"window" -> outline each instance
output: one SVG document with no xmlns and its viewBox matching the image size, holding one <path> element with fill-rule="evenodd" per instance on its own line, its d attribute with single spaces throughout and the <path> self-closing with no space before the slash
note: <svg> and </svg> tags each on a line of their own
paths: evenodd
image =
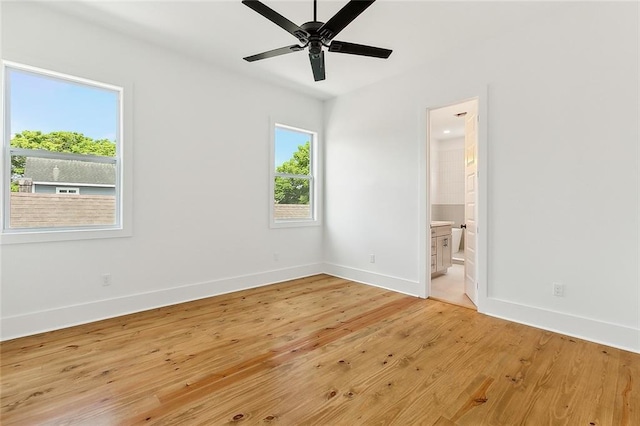
<svg viewBox="0 0 640 426">
<path fill-rule="evenodd" d="M 5 133 L 3 139 L 3 172 L 2 176 L 3 202 L 3 235 L 68 231 L 121 229 L 122 193 L 121 183 L 122 159 L 121 144 L 122 88 L 89 80 L 17 64 L 4 62 L 4 94 Z"/>
<path fill-rule="evenodd" d="M 60 187 L 56 187 L 56 194 L 79 194 L 79 188 L 70 188 L 68 187 L 64 188 Z"/>
<path fill-rule="evenodd" d="M 273 226 L 297 226 L 316 223 L 315 204 L 316 191 L 315 164 L 317 136 L 315 132 L 278 124 L 274 124 L 273 153 L 271 188 L 273 199 L 271 214 Z"/>
</svg>

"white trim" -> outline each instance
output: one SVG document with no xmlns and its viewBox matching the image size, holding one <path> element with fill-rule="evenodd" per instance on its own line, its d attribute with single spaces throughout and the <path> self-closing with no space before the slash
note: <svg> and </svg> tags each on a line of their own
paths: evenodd
<svg viewBox="0 0 640 426">
<path fill-rule="evenodd" d="M 322 197 L 321 180 L 320 137 L 318 130 L 310 130 L 301 126 L 293 126 L 282 123 L 290 120 L 280 120 L 270 117 L 269 122 L 270 142 L 269 173 L 269 196 L 268 194 L 269 228 L 291 228 L 296 227 L 321 226 Z M 276 128 L 280 128 L 308 134 L 312 136 L 310 143 L 310 175 L 289 175 L 275 172 L 275 134 Z M 310 183 L 310 198 L 311 218 L 296 218 L 275 220 L 273 199 L 275 188 L 275 176 L 291 177 L 298 178 L 309 179 Z"/>
<path fill-rule="evenodd" d="M 133 107 L 132 101 L 133 87 L 131 83 L 115 85 L 75 76 L 71 73 L 63 73 L 2 59 L 2 88 L 6 83 L 6 73 L 8 67 L 29 72 L 33 72 L 79 84 L 89 85 L 99 88 L 117 92 L 119 109 L 117 118 L 118 130 L 116 137 L 116 157 L 95 157 L 106 163 L 116 161 L 116 185 L 112 185 L 116 191 L 116 208 L 117 226 L 93 226 L 66 228 L 40 228 L 12 229 L 8 227 L 9 201 L 10 191 L 0 184 L 0 199 L 3 205 L 1 217 L 0 245 L 56 241 L 62 241 L 122 237 L 130 237 L 133 233 L 133 185 L 131 179 L 133 175 L 132 143 L 133 139 L 132 131 L 133 125 L 132 111 Z M 3 90 L 2 117 L 4 128 L 2 154 L 4 158 L 5 176 L 0 177 L 2 184 L 10 180 L 10 131 L 7 121 L 9 112 L 4 109 L 7 99 L 7 91 Z M 75 187 L 81 184 L 72 183 Z"/>
<path fill-rule="evenodd" d="M 68 306 L 3 318 L 0 340 L 6 340 L 106 319 L 157 308 L 267 285 L 285 281 L 319 274 L 323 272 L 323 264 L 317 263 L 226 278 L 184 285 L 166 289 Z"/>
<path fill-rule="evenodd" d="M 122 88 L 118 86 L 89 79 L 75 76 L 65 73 L 58 72 L 47 69 L 24 64 L 7 60 L 2 60 L 3 67 L 8 67 L 38 74 L 43 74 L 55 78 L 67 81 L 71 83 L 79 83 L 85 85 L 95 86 L 102 89 L 112 90 L 117 92 L 122 90 Z"/>
<path fill-rule="evenodd" d="M 10 89 L 7 83 L 7 66 L 5 61 L 2 61 L 0 73 L 2 76 L 2 86 L 0 92 L 2 92 L 2 120 L 3 124 L 2 143 L 2 156 L 3 174 L 0 178 L 0 193 L 2 193 L 0 212 L 1 219 L 0 224 L 0 236 L 9 223 L 10 207 L 9 202 L 11 191 L 11 157 L 9 150 L 11 136 L 10 131 L 10 111 L 6 106 L 9 101 L 10 95 Z"/>
<path fill-rule="evenodd" d="M 419 157 L 418 208 L 419 218 L 418 231 L 419 239 L 418 252 L 420 257 L 418 266 L 419 278 L 419 297 L 426 298 L 430 297 L 431 249 L 431 244 L 426 243 L 431 239 L 430 225 L 431 217 L 431 192 L 429 187 L 431 170 L 430 165 L 430 130 L 429 111 L 430 107 L 419 110 L 418 122 L 419 126 L 418 134 L 419 136 L 418 151 Z"/>
<path fill-rule="evenodd" d="M 477 258 L 478 270 L 476 271 L 478 282 L 477 300 L 478 304 L 477 308 L 479 312 L 484 312 L 485 301 L 488 297 L 489 275 L 488 265 L 489 247 L 489 230 L 490 230 L 488 210 L 490 188 L 488 179 L 489 173 L 489 167 L 488 112 L 488 86 L 484 85 L 478 92 L 477 101 L 478 126 L 477 130 L 478 156 L 477 178 L 478 182 L 478 199 L 477 244 Z"/>
<path fill-rule="evenodd" d="M 637 276 L 639 282 L 635 285 L 637 306 L 636 311 L 637 339 L 640 342 L 640 149 L 640 148 L 636 147 L 636 152 L 638 169 L 636 169 L 637 185 L 637 190 L 635 194 L 637 202 L 637 217 L 638 221 L 635 235 L 637 247 Z M 637 100 L 637 107 L 640 111 L 640 84 L 636 86 L 637 88 L 636 98 Z M 640 22 L 640 5 L 637 10 L 636 22 Z M 637 345 L 640 349 L 640 343 Z"/>
<path fill-rule="evenodd" d="M 537 328 L 546 330 L 621 349 L 633 352 L 640 353 L 640 330 L 628 326 L 601 321 L 536 307 L 502 300 L 490 297 L 486 297 L 484 302 L 485 314 L 491 316 Z"/>
<path fill-rule="evenodd" d="M 324 273 L 341 278 L 347 279 L 356 282 L 381 288 L 415 297 L 419 297 L 420 282 L 409 280 L 402 278 L 376 273 L 360 269 L 349 267 L 331 263 L 324 263 Z"/>
<path fill-rule="evenodd" d="M 426 242 L 430 240 L 430 225 L 431 220 L 430 203 L 430 152 L 429 111 L 469 101 L 476 100 L 478 109 L 478 190 L 477 251 L 478 255 L 476 277 L 478 283 L 477 304 L 477 312 L 484 312 L 484 304 L 488 294 L 488 238 L 489 232 L 487 208 L 488 200 L 488 177 L 487 102 L 488 86 L 484 85 L 475 90 L 473 95 L 439 103 L 435 102 L 431 105 L 419 111 L 418 121 L 420 142 L 419 147 L 420 162 L 419 169 L 420 173 L 418 186 L 419 190 L 419 233 L 420 237 L 419 248 L 419 278 L 420 286 L 419 297 L 429 297 L 431 277 L 430 270 L 431 245 Z"/>
<path fill-rule="evenodd" d="M 185 285 L 166 289 L 35 312 L 3 318 L 0 341 L 68 327 L 142 311 L 186 302 L 242 290 L 315 275 L 323 273 L 361 283 L 412 296 L 418 296 L 419 289 L 424 287 L 419 282 L 330 263 L 316 263 Z M 634 352 L 640 353 L 640 330 L 632 327 L 600 321 L 535 307 L 492 298 L 485 298 L 484 304 L 487 315 L 530 326 Z"/>
<path fill-rule="evenodd" d="M 301 219 L 293 218 L 291 219 L 282 219 L 271 223 L 269 228 L 290 228 L 312 226 L 321 226 L 316 219 Z"/>
<path fill-rule="evenodd" d="M 114 228 L 106 228 L 104 225 L 84 228 L 77 228 L 72 231 L 65 229 L 57 230 L 52 228 L 48 229 L 40 228 L 31 232 L 19 232 L 22 230 L 11 231 L 7 231 L 0 236 L 0 245 L 11 244 L 20 244 L 63 241 L 69 241 L 95 239 L 117 238 L 130 237 L 132 234 L 130 229 Z"/>
<path fill-rule="evenodd" d="M 5 147 L 5 139 L 10 138 L 9 123 L 9 117 L 5 107 L 9 95 L 6 89 L 6 74 L 5 62 L 0 61 L 0 109 L 1 114 L 0 119 L 2 132 L 0 134 L 1 141 L 0 164 L 1 164 L 0 171 L 0 235 L 1 235 L 6 223 L 5 217 L 9 209 L 4 205 L 8 206 L 7 200 L 10 196 L 11 191 L 10 187 L 11 177 L 11 163 L 10 158 Z M 5 182 L 9 183 L 5 188 Z M 3 58 L 0 55 L 0 60 Z M 0 49 L 1 52 L 1 44 Z"/>
</svg>

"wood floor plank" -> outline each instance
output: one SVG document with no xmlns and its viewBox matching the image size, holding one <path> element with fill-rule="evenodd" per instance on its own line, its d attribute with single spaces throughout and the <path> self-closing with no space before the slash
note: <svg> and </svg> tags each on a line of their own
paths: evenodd
<svg viewBox="0 0 640 426">
<path fill-rule="evenodd" d="M 640 409 L 638 406 L 640 399 L 640 362 L 637 355 L 629 352 L 623 351 L 618 352 L 607 349 L 607 353 L 612 353 L 620 357 L 620 362 L 617 377 L 616 396 L 614 416 L 614 424 L 636 425 L 640 425 Z"/>
<path fill-rule="evenodd" d="M 61 424 L 121 425 L 228 424 L 347 425 L 368 424 L 485 425 L 548 424 L 640 425 L 640 355 L 489 317 L 461 307 L 411 297 L 325 275 L 320 275 L 144 312 L 1 343 L 0 422 L 4 425 Z"/>
<path fill-rule="evenodd" d="M 349 384 L 350 377 L 358 376 L 358 366 L 366 370 L 372 367 L 365 366 L 361 358 L 369 358 L 377 369 L 391 359 L 387 347 L 377 348 L 376 338 L 364 343 L 357 339 L 359 346 L 350 350 L 344 350 L 354 332 L 363 336 L 372 334 L 381 324 L 356 330 L 349 323 L 345 323 L 350 332 L 341 339 L 322 348 L 322 354 L 316 354 L 312 351 L 293 357 L 274 368 L 263 370 L 254 376 L 255 383 L 249 387 L 243 384 L 228 387 L 217 394 L 216 407 L 206 407 L 195 403 L 183 411 L 192 414 L 200 410 L 209 410 L 210 415 L 216 418 L 230 418 L 241 413 L 244 418 L 265 418 L 271 416 L 286 418 L 289 424 L 335 424 L 333 417 L 341 409 L 339 402 L 345 398 L 355 399 L 358 385 L 353 383 Z M 278 386 L 273 389 L 273 383 L 304 383 L 308 381 L 316 383 L 311 391 L 299 386 Z M 169 419 L 163 418 L 161 423 L 170 424 L 178 418 L 173 417 Z M 394 317 L 387 317 L 386 324 L 393 322 Z M 315 411 L 322 411 L 318 417 L 312 416 Z M 304 399 L 292 404 L 298 398 L 303 395 Z M 263 389 L 271 389 L 267 396 Z M 401 316 L 395 311 L 396 320 Z M 280 402 L 286 402 L 287 406 L 281 406 Z M 328 417 L 323 416 L 328 408 Z M 321 405 L 322 409 L 318 410 L 317 404 Z M 405 314 L 408 310 L 404 309 L 401 314 Z M 367 351 L 368 346 L 375 348 Z M 289 409 L 295 407 L 294 413 Z M 410 336 L 404 333 L 405 339 Z"/>
</svg>

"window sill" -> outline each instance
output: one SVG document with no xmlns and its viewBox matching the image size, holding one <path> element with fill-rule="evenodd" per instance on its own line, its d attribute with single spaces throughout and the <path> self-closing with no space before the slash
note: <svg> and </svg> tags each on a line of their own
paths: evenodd
<svg viewBox="0 0 640 426">
<path fill-rule="evenodd" d="M 303 227 L 307 227 L 320 226 L 321 225 L 320 221 L 316 219 L 298 220 L 293 219 L 291 220 L 272 221 L 269 228 L 288 228 Z"/>
<path fill-rule="evenodd" d="M 94 229 L 54 230 L 30 231 L 11 231 L 0 234 L 0 245 L 52 242 L 65 241 L 72 241 L 94 239 L 116 238 L 131 237 L 132 233 L 130 229 L 117 228 L 109 229 L 104 228 L 100 229 Z"/>
</svg>

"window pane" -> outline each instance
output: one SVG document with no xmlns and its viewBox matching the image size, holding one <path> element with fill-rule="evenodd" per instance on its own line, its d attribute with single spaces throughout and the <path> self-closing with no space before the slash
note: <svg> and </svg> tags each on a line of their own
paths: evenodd
<svg viewBox="0 0 640 426">
<path fill-rule="evenodd" d="M 279 127 L 275 128 L 275 172 L 301 175 L 310 175 L 310 145 L 313 135 L 309 133 Z"/>
<path fill-rule="evenodd" d="M 121 97 L 121 89 L 107 85 L 42 70 L 6 66 L 6 112 L 9 152 L 11 164 L 10 181 L 2 184 L 9 190 L 4 200 L 5 221 L 4 229 L 66 228 L 120 225 L 119 176 L 120 153 L 119 148 Z M 88 156 L 103 158 L 95 159 Z"/>
<path fill-rule="evenodd" d="M 115 157 L 119 115 L 119 95 L 116 91 L 17 69 L 8 68 L 9 99 L 11 147 L 103 156 Z"/>
<path fill-rule="evenodd" d="M 45 228 L 102 225 L 114 225 L 116 221 L 116 165 L 112 164 L 72 160 L 11 156 L 12 164 L 20 164 L 24 171 L 21 175 L 12 179 L 12 191 L 10 195 L 10 228 Z"/>
<path fill-rule="evenodd" d="M 292 219 L 311 219 L 312 217 L 310 201 L 311 195 L 309 178 L 295 178 L 275 177 L 275 185 L 274 216 L 275 220 Z"/>
</svg>

